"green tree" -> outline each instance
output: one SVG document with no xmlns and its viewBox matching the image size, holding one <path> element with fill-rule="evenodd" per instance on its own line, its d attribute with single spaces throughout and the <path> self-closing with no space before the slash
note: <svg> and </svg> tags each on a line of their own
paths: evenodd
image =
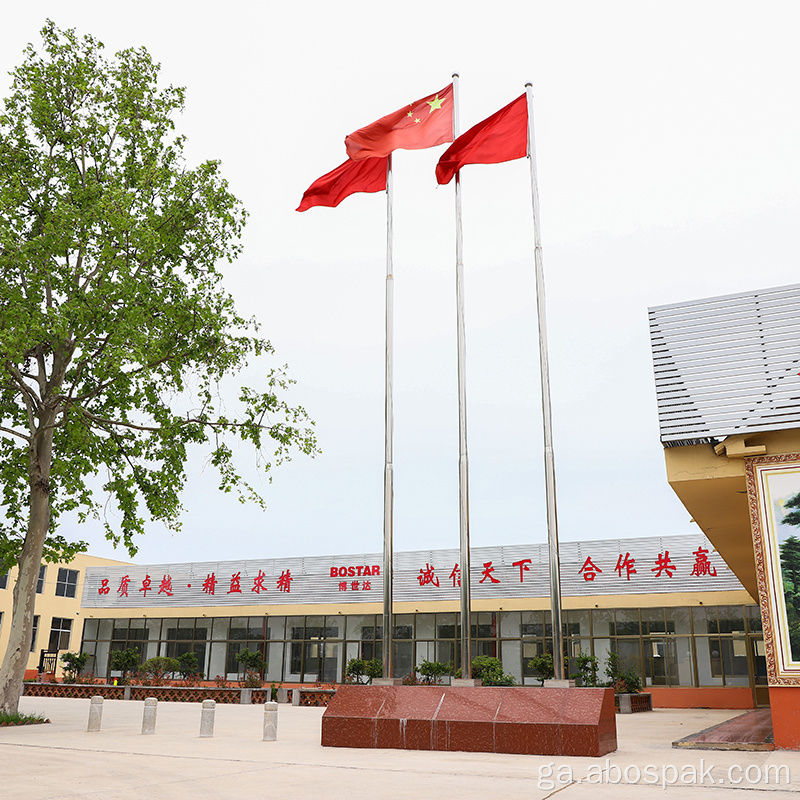
<svg viewBox="0 0 800 800">
<path fill-rule="evenodd" d="M 513 686 L 516 682 L 514 676 L 503 671 L 501 660 L 495 657 L 483 655 L 475 657 L 472 661 L 471 666 L 472 677 L 481 680 L 483 685 L 488 686 Z"/>
<path fill-rule="evenodd" d="M 266 470 L 298 451 L 314 455 L 317 446 L 305 412 L 282 399 L 290 382 L 283 369 L 263 369 L 258 387 L 238 390 L 238 406 L 227 413 L 221 404 L 218 382 L 243 368 L 250 358 L 272 353 L 254 322 L 240 318 L 222 285 L 218 263 L 235 259 L 246 214 L 223 180 L 217 161 L 189 167 L 183 159 L 184 137 L 175 134 L 173 116 L 183 108 L 184 90 L 158 84 L 159 67 L 144 49 L 127 49 L 107 59 L 100 41 L 47 23 L 42 30 L 41 52 L 29 44 L 0 113 L 0 501 L 5 522 L 0 529 L 0 569 L 19 565 L 8 645 L 0 671 L 0 710 L 16 712 L 31 639 L 36 579 L 41 561 L 67 560 L 88 546 L 56 534 L 55 521 L 65 511 L 103 519 L 108 539 L 136 553 L 135 537 L 153 520 L 178 528 L 188 446 L 207 443 L 210 462 L 220 471 L 220 489 L 263 503 L 233 465 L 233 442 L 238 439 L 254 446 Z M 106 500 L 118 518 L 113 528 L 105 516 Z"/>
<path fill-rule="evenodd" d="M 137 648 L 128 648 L 128 649 L 112 651 L 110 659 L 110 668 L 114 671 L 119 671 L 122 673 L 121 682 L 126 683 L 129 673 L 138 669 L 141 663 L 141 654 Z"/>
<path fill-rule="evenodd" d="M 178 656 L 177 660 L 180 665 L 179 671 L 183 679 L 187 679 L 199 675 L 199 659 L 196 652 L 189 650 Z"/>
</svg>

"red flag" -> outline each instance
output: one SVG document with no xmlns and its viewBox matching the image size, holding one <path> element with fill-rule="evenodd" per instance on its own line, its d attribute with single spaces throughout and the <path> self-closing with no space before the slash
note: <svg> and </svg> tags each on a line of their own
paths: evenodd
<svg viewBox="0 0 800 800">
<path fill-rule="evenodd" d="M 378 120 L 370 125 L 356 131 L 345 138 L 346 150 L 349 158 L 356 161 L 371 157 L 386 156 L 396 149 L 422 149 L 453 141 L 453 83 L 438 93 L 424 98 Z"/>
<path fill-rule="evenodd" d="M 457 138 L 441 157 L 436 168 L 436 176 L 439 184 L 447 184 L 461 167 L 467 164 L 484 163 L 499 163 L 527 156 L 528 133 L 527 96 L 523 94 L 507 106 L 476 125 Z"/>
<path fill-rule="evenodd" d="M 313 206 L 335 207 L 348 196 L 357 192 L 371 193 L 386 190 L 387 157 L 382 158 L 371 158 L 361 161 L 347 161 L 335 169 L 315 181 L 306 191 L 297 210 L 302 212 Z"/>
</svg>

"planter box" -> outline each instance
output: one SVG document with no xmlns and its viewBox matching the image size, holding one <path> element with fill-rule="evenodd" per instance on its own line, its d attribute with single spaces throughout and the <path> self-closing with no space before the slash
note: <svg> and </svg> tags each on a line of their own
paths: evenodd
<svg viewBox="0 0 800 800">
<path fill-rule="evenodd" d="M 620 694 L 615 694 L 615 700 L 616 712 L 624 714 L 635 713 L 653 710 L 652 701 L 652 695 L 649 693 L 624 693 Z"/>
</svg>

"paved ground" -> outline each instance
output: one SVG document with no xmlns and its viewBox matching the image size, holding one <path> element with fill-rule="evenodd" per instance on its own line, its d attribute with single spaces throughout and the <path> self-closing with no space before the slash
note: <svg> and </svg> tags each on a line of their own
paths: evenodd
<svg viewBox="0 0 800 800">
<path fill-rule="evenodd" d="M 427 800 L 435 798 L 475 799 L 523 797 L 538 800 L 557 794 L 559 800 L 590 799 L 637 800 L 669 796 L 676 800 L 755 797 L 770 800 L 800 797 L 800 752 L 709 752 L 672 749 L 671 742 L 742 712 L 711 710 L 664 710 L 617 717 L 619 750 L 606 758 L 557 758 L 519 755 L 360 750 L 320 747 L 321 709 L 279 706 L 278 742 L 262 742 L 263 706 L 217 706 L 215 738 L 199 739 L 200 704 L 160 703 L 155 736 L 141 736 L 143 702 L 106 700 L 101 733 L 86 733 L 89 700 L 22 697 L 21 710 L 28 713 L 39 712 L 50 718 L 52 724 L 0 729 L 0 799 L 7 800 L 259 800 L 265 798 L 331 800 Z"/>
</svg>

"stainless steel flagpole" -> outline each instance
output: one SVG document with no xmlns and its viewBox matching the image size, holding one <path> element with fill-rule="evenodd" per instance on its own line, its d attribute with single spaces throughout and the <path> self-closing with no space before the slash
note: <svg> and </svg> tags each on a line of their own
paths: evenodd
<svg viewBox="0 0 800 800">
<path fill-rule="evenodd" d="M 554 677 L 559 680 L 566 679 L 564 662 L 557 518 L 556 488 L 549 379 L 549 368 L 546 327 L 545 292 L 539 217 L 539 206 L 533 126 L 533 106 L 532 83 L 526 83 L 528 119 L 528 153 L 530 164 L 532 203 L 533 208 L 535 273 L 540 362 L 540 370 L 544 440 L 544 459 L 551 601 Z"/>
<path fill-rule="evenodd" d="M 383 568 L 383 678 L 393 678 L 392 627 L 393 597 L 393 400 L 392 396 L 393 384 L 393 267 L 392 252 L 393 230 L 392 205 L 392 154 L 387 157 L 387 234 L 386 279 L 385 342 L 385 456 L 384 479 L 384 535 Z"/>
<path fill-rule="evenodd" d="M 466 404 L 464 297 L 463 250 L 460 172 L 455 173 L 456 225 L 456 280 L 458 373 L 459 441 L 459 500 L 461 585 L 460 589 L 461 627 L 461 678 L 471 678 L 471 616 L 468 471 Z M 453 73 L 454 96 L 453 127 L 454 140 L 459 134 L 459 74 Z"/>
</svg>

